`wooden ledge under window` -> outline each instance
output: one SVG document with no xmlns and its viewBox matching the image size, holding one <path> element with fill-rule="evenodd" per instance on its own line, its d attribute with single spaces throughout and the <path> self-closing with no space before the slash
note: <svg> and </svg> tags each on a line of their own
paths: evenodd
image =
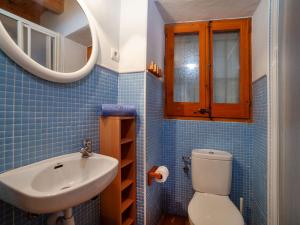
<svg viewBox="0 0 300 225">
<path fill-rule="evenodd" d="M 199 117 L 193 117 L 175 116 L 170 116 L 164 115 L 164 119 L 183 120 L 187 120 L 204 121 L 222 122 L 234 122 L 249 123 L 253 123 L 253 120 L 251 119 L 243 119 L 239 118 L 235 119 L 236 118 L 231 119 L 227 118 L 217 118 Z"/>
</svg>

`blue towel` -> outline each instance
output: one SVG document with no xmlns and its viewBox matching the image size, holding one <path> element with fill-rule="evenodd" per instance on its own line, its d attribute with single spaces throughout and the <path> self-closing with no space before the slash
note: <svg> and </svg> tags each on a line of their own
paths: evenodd
<svg viewBox="0 0 300 225">
<path fill-rule="evenodd" d="M 135 116 L 137 115 L 136 108 L 134 105 L 122 104 L 103 104 L 98 108 L 97 113 L 98 115 L 107 116 Z"/>
</svg>

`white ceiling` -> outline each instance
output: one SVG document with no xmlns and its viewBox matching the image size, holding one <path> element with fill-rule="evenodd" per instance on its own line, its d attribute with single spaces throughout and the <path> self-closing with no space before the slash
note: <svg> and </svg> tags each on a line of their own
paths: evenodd
<svg viewBox="0 0 300 225">
<path fill-rule="evenodd" d="M 157 0 L 156 4 L 163 18 L 166 23 L 182 22 L 187 21 L 194 21 L 216 19 L 232 18 L 247 17 L 252 16 L 257 7 L 260 0 Z"/>
</svg>

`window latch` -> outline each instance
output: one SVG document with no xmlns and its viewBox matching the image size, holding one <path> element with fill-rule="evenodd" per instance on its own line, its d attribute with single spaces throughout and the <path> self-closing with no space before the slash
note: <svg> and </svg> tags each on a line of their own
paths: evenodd
<svg viewBox="0 0 300 225">
<path fill-rule="evenodd" d="M 203 109 L 200 109 L 194 112 L 195 115 L 197 113 L 202 114 L 210 114 L 210 109 L 206 109 L 202 108 Z"/>
</svg>

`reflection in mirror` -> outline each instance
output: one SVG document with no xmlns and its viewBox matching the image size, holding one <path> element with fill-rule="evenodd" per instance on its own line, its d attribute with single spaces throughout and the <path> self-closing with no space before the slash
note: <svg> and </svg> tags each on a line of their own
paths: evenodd
<svg viewBox="0 0 300 225">
<path fill-rule="evenodd" d="M 29 0 L 0 0 L 0 20 L 10 36 L 13 40 L 27 55 L 40 64 L 52 70 L 60 72 L 75 72 L 85 66 L 91 54 L 92 48 L 92 38 L 88 20 L 84 12 L 81 8 L 77 0 L 61 0 L 51 1 Z"/>
</svg>

